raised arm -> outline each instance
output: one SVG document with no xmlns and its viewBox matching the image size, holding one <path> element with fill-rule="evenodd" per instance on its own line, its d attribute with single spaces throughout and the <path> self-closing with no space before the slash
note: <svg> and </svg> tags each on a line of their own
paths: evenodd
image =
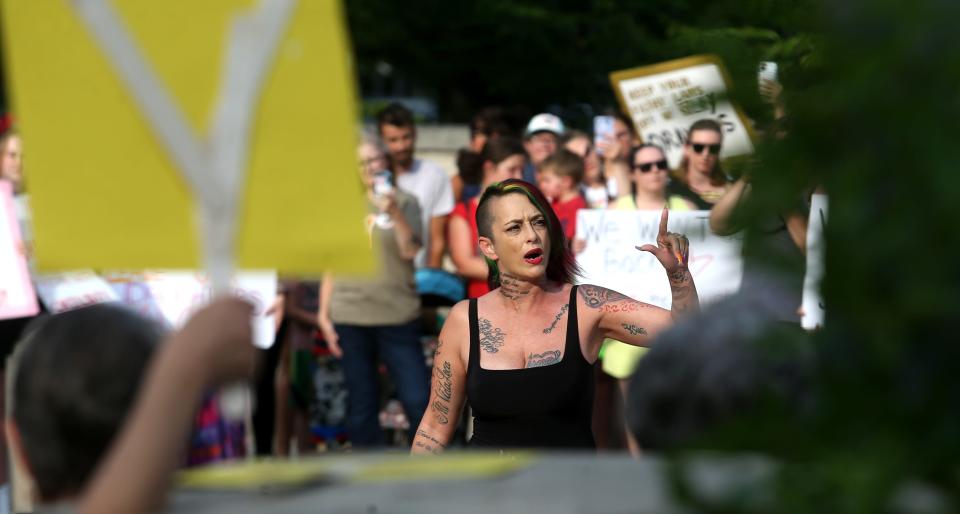
<svg viewBox="0 0 960 514">
<path fill-rule="evenodd" d="M 669 210 L 665 207 L 662 212 L 656 246 L 648 244 L 636 248 L 653 254 L 663 266 L 666 271 L 672 294 L 671 313 L 674 318 L 688 311 L 699 311 L 699 298 L 692 276 L 688 268 L 689 256 L 689 242 L 686 236 L 682 234 L 667 232 Z"/>
<path fill-rule="evenodd" d="M 252 306 L 237 298 L 218 299 L 192 316 L 185 326 L 161 347 L 151 362 L 134 406 L 79 501 L 77 511 L 83 514 L 100 514 L 146 512 L 155 510 L 166 495 L 173 473 L 181 463 L 189 438 L 193 418 L 205 391 L 212 387 L 238 380 L 248 380 L 254 372 L 256 353 L 251 338 L 251 323 Z"/>
<path fill-rule="evenodd" d="M 439 454 L 447 448 L 455 432 L 465 400 L 466 366 L 469 343 L 469 333 L 467 317 L 467 301 L 462 301 L 452 308 L 439 337 L 439 342 L 434 358 L 431 386 L 431 391 L 428 407 L 417 430 L 411 449 L 411 454 Z"/>
<path fill-rule="evenodd" d="M 663 209 L 657 241 L 657 246 L 645 245 L 636 249 L 652 253 L 664 266 L 672 293 L 671 311 L 656 306 L 635 300 L 618 292 L 596 285 L 581 285 L 578 290 L 581 302 L 585 307 L 585 317 L 601 337 L 590 338 L 595 344 L 589 349 L 594 356 L 603 338 L 610 338 L 638 346 L 647 346 L 659 331 L 672 324 L 673 320 L 687 312 L 699 310 L 699 299 L 693 279 L 688 269 L 689 251 L 687 238 L 681 234 L 667 233 L 668 210 Z"/>
<path fill-rule="evenodd" d="M 735 211 L 741 201 L 745 200 L 749 194 L 749 185 L 745 177 L 741 177 L 731 186 L 717 202 L 710 211 L 709 222 L 710 229 L 716 234 L 722 236 L 728 236 L 738 231 L 742 227 L 737 227 L 731 222 Z"/>
<path fill-rule="evenodd" d="M 585 321 L 595 328 L 591 331 L 598 337 L 591 337 L 590 355 L 596 355 L 604 338 L 609 338 L 639 346 L 648 346 L 658 332 L 671 324 L 670 311 L 647 303 L 638 301 L 616 291 L 600 286 L 585 284 L 578 287 L 579 300 L 584 309 L 578 309 Z"/>
<path fill-rule="evenodd" d="M 388 214 L 393 222 L 393 228 L 394 238 L 401 258 L 408 260 L 413 260 L 421 248 L 422 242 L 419 230 L 415 230 L 411 224 L 418 226 L 420 222 L 419 207 L 415 202 L 408 202 L 402 208 L 394 193 L 375 195 L 368 193 L 370 199 L 380 212 Z"/>
</svg>

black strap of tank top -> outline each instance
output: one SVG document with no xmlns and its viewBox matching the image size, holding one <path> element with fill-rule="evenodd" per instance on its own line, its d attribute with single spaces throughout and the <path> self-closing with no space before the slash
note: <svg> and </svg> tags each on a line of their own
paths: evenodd
<svg viewBox="0 0 960 514">
<path fill-rule="evenodd" d="M 468 370 L 473 369 L 479 369 L 479 361 L 480 357 L 479 350 L 479 333 L 478 310 L 478 300 L 475 298 L 469 300 L 468 316 L 470 344 Z"/>
<path fill-rule="evenodd" d="M 577 302 L 576 293 L 579 286 L 575 285 L 571 288 L 569 302 L 568 319 L 564 355 L 566 356 L 567 352 L 574 351 L 582 358 L 582 351 L 580 347 L 578 318 L 577 315 Z"/>
</svg>

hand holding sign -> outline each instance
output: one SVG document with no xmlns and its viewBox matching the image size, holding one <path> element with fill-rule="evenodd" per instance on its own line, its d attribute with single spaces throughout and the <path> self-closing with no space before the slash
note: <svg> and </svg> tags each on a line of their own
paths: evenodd
<svg viewBox="0 0 960 514">
<path fill-rule="evenodd" d="M 355 90 L 339 2 L 307 2 L 299 0 L 220 0 L 198 7 L 190 0 L 147 2 L 104 0 L 75 0 L 64 2 L 28 2 L 1 0 L 7 78 L 24 135 L 38 159 L 31 166 L 31 198 L 39 271 L 64 271 L 78 269 L 209 269 L 218 290 L 226 288 L 232 269 L 275 269 L 296 274 L 314 274 L 329 270 L 357 274 L 370 273 L 375 267 L 362 230 L 341 221 L 366 215 L 360 186 L 333 178 L 346 166 L 355 166 Z M 111 140 L 110 149 L 93 142 Z M 95 185 L 112 184 L 107 191 Z"/>
<path fill-rule="evenodd" d="M 664 267 L 668 274 L 686 269 L 689 261 L 689 241 L 685 235 L 667 231 L 668 217 L 669 210 L 664 206 L 661 217 L 657 239 L 657 247 L 650 244 L 635 247 L 639 250 L 648 252 L 654 255 Z"/>
<path fill-rule="evenodd" d="M 224 297 L 214 301 L 194 314 L 181 330 L 171 339 L 171 352 L 183 356 L 183 365 L 199 366 L 196 371 L 207 379 L 206 386 L 216 386 L 252 377 L 256 368 L 258 351 L 252 343 L 253 333 L 247 320 L 253 315 L 255 306 L 237 297 Z"/>
</svg>

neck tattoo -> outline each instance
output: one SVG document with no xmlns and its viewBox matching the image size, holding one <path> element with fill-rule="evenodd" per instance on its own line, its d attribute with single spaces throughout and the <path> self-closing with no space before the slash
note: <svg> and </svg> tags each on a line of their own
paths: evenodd
<svg viewBox="0 0 960 514">
<path fill-rule="evenodd" d="M 501 272 L 499 293 L 510 300 L 516 301 L 529 294 L 533 286 L 530 284 L 521 280 L 517 277 L 507 274 Z"/>
</svg>

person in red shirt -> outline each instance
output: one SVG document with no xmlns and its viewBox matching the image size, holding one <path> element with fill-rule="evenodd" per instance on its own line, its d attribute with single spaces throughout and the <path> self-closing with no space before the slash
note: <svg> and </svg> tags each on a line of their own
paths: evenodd
<svg viewBox="0 0 960 514">
<path fill-rule="evenodd" d="M 580 185 L 584 175 L 584 163 L 581 157 L 565 149 L 560 149 L 541 163 L 539 170 L 539 188 L 550 200 L 554 211 L 562 224 L 568 243 L 573 240 L 576 230 L 577 210 L 587 208 L 587 204 L 580 191 Z"/>
<path fill-rule="evenodd" d="M 467 292 L 469 298 L 478 298 L 490 290 L 487 283 L 488 266 L 478 249 L 478 232 L 476 218 L 478 198 L 474 197 L 458 203 L 455 207 L 448 224 L 447 233 L 450 254 L 459 274 L 467 280 Z M 521 179 L 525 156 L 524 147 L 519 140 L 506 137 L 486 141 L 481 152 L 482 177 L 480 192 L 492 184 L 511 178 Z"/>
</svg>

